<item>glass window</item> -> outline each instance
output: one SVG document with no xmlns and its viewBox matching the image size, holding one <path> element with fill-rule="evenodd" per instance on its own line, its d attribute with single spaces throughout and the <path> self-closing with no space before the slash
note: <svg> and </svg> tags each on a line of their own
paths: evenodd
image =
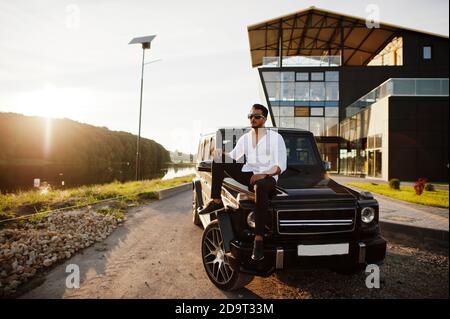
<svg viewBox="0 0 450 319">
<path fill-rule="evenodd" d="M 325 74 L 325 80 L 327 81 L 331 81 L 336 82 L 334 81 L 339 81 L 339 72 L 337 71 L 326 71 Z"/>
<path fill-rule="evenodd" d="M 204 142 L 204 144 L 202 160 L 207 160 L 209 159 L 210 145 L 210 140 L 208 139 L 207 138 Z"/>
<path fill-rule="evenodd" d="M 382 135 L 380 134 L 376 135 L 375 136 L 374 147 L 377 148 L 381 148 L 382 146 Z"/>
<path fill-rule="evenodd" d="M 310 83 L 308 82 L 299 82 L 295 83 L 295 100 L 305 101 L 309 101 L 310 95 L 309 96 L 310 87 Z"/>
<path fill-rule="evenodd" d="M 310 131 L 316 136 L 321 136 L 323 135 L 324 127 L 324 118 L 322 117 L 318 117 L 316 118 L 310 118 Z"/>
<path fill-rule="evenodd" d="M 277 107 L 271 107 L 272 113 L 274 116 L 279 116 L 279 109 L 281 108 Z"/>
<path fill-rule="evenodd" d="M 285 82 L 281 83 L 282 91 L 281 100 L 294 100 L 294 95 L 295 83 L 293 82 L 288 82 L 284 83 Z"/>
<path fill-rule="evenodd" d="M 294 107 L 280 107 L 280 116 L 294 116 Z"/>
<path fill-rule="evenodd" d="M 338 101 L 339 99 L 339 83 L 337 82 L 326 82 L 326 100 L 329 101 Z"/>
<path fill-rule="evenodd" d="M 294 126 L 294 117 L 280 117 L 280 127 L 284 127 L 293 128 Z"/>
<path fill-rule="evenodd" d="M 443 79 L 445 80 L 441 80 L 441 86 L 440 95 L 449 95 L 449 83 L 448 79 Z"/>
<path fill-rule="evenodd" d="M 295 107 L 295 116 L 298 117 L 309 117 L 309 107 Z"/>
<path fill-rule="evenodd" d="M 282 72 L 282 81 L 285 82 L 290 82 L 295 81 L 295 73 L 293 72 Z"/>
<path fill-rule="evenodd" d="M 263 77 L 265 82 L 279 82 L 281 79 L 281 72 L 270 72 L 264 71 L 263 73 Z"/>
<path fill-rule="evenodd" d="M 392 80 L 393 88 L 393 94 L 404 95 L 413 95 L 415 91 L 415 81 L 410 79 L 397 79 L 393 81 Z"/>
<path fill-rule="evenodd" d="M 314 83 L 310 83 L 310 100 L 313 101 L 324 101 L 325 99 L 325 83 L 323 82 L 316 83 L 312 82 Z"/>
<path fill-rule="evenodd" d="M 278 82 L 267 82 L 265 83 L 269 101 L 275 101 L 280 100 L 280 83 Z"/>
<path fill-rule="evenodd" d="M 200 143 L 197 156 L 197 161 L 201 161 L 202 159 L 204 143 Z"/>
<path fill-rule="evenodd" d="M 316 157 L 311 139 L 308 137 L 300 137 L 293 134 L 287 134 L 283 136 L 286 145 L 287 157 L 288 165 L 315 165 L 320 161 Z"/>
<path fill-rule="evenodd" d="M 210 146 L 208 159 L 212 159 L 214 150 L 215 150 L 215 144 L 216 146 L 215 139 L 216 138 L 211 138 L 210 141 Z"/>
<path fill-rule="evenodd" d="M 382 154 L 381 150 L 376 150 L 375 153 L 375 177 L 382 177 Z"/>
<path fill-rule="evenodd" d="M 368 155 L 367 159 L 368 163 L 368 175 L 373 177 L 374 175 L 374 152 L 372 151 L 368 151 Z"/>
<path fill-rule="evenodd" d="M 338 118 L 334 118 L 325 118 L 325 135 L 328 136 L 337 136 L 338 134 Z"/>
<path fill-rule="evenodd" d="M 325 116 L 330 117 L 338 117 L 339 115 L 339 108 L 337 107 L 326 107 L 325 110 Z"/>
<path fill-rule="evenodd" d="M 323 116 L 324 114 L 324 109 L 321 107 L 312 107 L 310 108 L 311 114 L 311 116 Z"/>
<path fill-rule="evenodd" d="M 297 117 L 294 120 L 295 128 L 307 130 L 309 131 L 309 118 L 301 117 L 303 118 Z"/>
<path fill-rule="evenodd" d="M 281 106 L 294 106 L 294 101 L 292 100 L 288 101 L 280 101 L 279 104 Z"/>
<path fill-rule="evenodd" d="M 322 72 L 312 72 L 311 75 L 311 81 L 324 81 L 324 73 Z"/>
<path fill-rule="evenodd" d="M 279 116 L 274 116 L 273 119 L 276 126 L 280 125 L 279 124 Z"/>
<path fill-rule="evenodd" d="M 374 147 L 374 138 L 373 136 L 369 136 L 368 139 L 368 147 L 369 149 L 373 149 Z"/>
<path fill-rule="evenodd" d="M 309 106 L 310 104 L 310 102 L 308 101 L 295 101 L 295 106 Z"/>
<path fill-rule="evenodd" d="M 431 46 L 423 46 L 423 59 L 428 60 L 432 58 L 432 50 Z"/>
<path fill-rule="evenodd" d="M 305 72 L 300 72 L 296 73 L 296 81 L 309 81 L 309 73 Z"/>
<path fill-rule="evenodd" d="M 440 80 L 422 79 L 417 79 L 416 82 L 416 94 L 419 95 L 439 95 L 440 93 L 440 89 L 441 85 Z"/>
</svg>

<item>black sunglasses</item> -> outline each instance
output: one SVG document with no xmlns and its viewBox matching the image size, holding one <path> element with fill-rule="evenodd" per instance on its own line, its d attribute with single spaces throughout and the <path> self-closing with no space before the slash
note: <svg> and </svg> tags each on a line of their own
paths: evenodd
<svg viewBox="0 0 450 319">
<path fill-rule="evenodd" d="M 252 119 L 253 117 L 258 120 L 265 118 L 264 116 L 259 114 L 255 114 L 251 113 L 252 114 L 248 114 L 248 119 Z"/>
</svg>

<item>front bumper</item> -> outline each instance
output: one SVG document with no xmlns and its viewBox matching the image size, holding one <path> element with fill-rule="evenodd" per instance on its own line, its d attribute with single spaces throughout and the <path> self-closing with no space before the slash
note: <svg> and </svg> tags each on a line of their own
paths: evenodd
<svg viewBox="0 0 450 319">
<path fill-rule="evenodd" d="M 252 249 L 252 244 L 232 241 L 230 246 L 231 250 L 230 263 L 233 268 L 245 273 L 261 276 L 268 276 L 277 270 L 293 268 L 302 269 L 335 268 L 341 268 L 357 266 L 362 266 L 366 264 L 379 264 L 384 260 L 386 252 L 386 241 L 379 235 L 369 239 L 363 239 L 349 242 L 349 253 L 345 255 L 319 256 L 297 256 L 297 244 L 283 245 L 277 246 L 269 244 L 265 245 L 263 260 L 256 262 L 251 259 Z M 335 244 L 340 242 L 319 242 L 322 244 Z M 302 242 L 302 244 L 319 244 L 318 242 Z"/>
</svg>

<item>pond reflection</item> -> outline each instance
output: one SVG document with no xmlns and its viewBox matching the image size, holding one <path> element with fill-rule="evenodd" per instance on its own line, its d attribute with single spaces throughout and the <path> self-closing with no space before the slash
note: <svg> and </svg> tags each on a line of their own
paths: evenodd
<svg viewBox="0 0 450 319">
<path fill-rule="evenodd" d="M 162 170 L 166 173 L 165 174 L 162 178 L 162 180 L 166 180 L 178 177 L 186 176 L 187 175 L 194 174 L 195 172 L 195 168 L 194 166 L 176 167 L 172 166 L 164 169 Z"/>
</svg>

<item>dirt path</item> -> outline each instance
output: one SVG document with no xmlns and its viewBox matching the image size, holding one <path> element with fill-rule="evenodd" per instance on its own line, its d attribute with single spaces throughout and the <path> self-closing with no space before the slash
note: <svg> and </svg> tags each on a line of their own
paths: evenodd
<svg viewBox="0 0 450 319">
<path fill-rule="evenodd" d="M 200 255 L 200 243 L 202 230 L 191 223 L 190 207 L 191 195 L 189 191 L 136 209 L 129 213 L 129 218 L 123 226 L 115 230 L 106 240 L 91 247 L 50 271 L 41 285 L 21 297 L 24 298 L 411 298 L 448 298 L 448 256 L 396 245 L 390 245 L 385 265 L 381 269 L 382 281 L 380 289 L 366 289 L 364 274 L 353 276 L 339 275 L 326 270 L 293 272 L 267 278 L 257 278 L 244 289 L 234 293 L 225 293 L 215 288 L 205 274 Z M 66 289 L 65 284 L 67 274 L 65 270 L 68 264 L 79 264 L 81 279 L 79 289 Z"/>
<path fill-rule="evenodd" d="M 202 230 L 192 225 L 189 213 L 191 197 L 190 192 L 185 192 L 180 195 L 163 200 L 154 202 L 144 207 L 136 208 L 129 213 L 129 217 L 125 225 L 119 228 L 104 241 L 85 250 L 50 272 L 42 285 L 22 297 L 29 298 L 189 298 L 227 297 L 221 292 L 213 288 L 205 274 L 199 253 Z M 65 284 L 66 276 L 65 269 L 68 264 L 79 264 L 81 279 L 79 289 L 66 289 Z"/>
</svg>

